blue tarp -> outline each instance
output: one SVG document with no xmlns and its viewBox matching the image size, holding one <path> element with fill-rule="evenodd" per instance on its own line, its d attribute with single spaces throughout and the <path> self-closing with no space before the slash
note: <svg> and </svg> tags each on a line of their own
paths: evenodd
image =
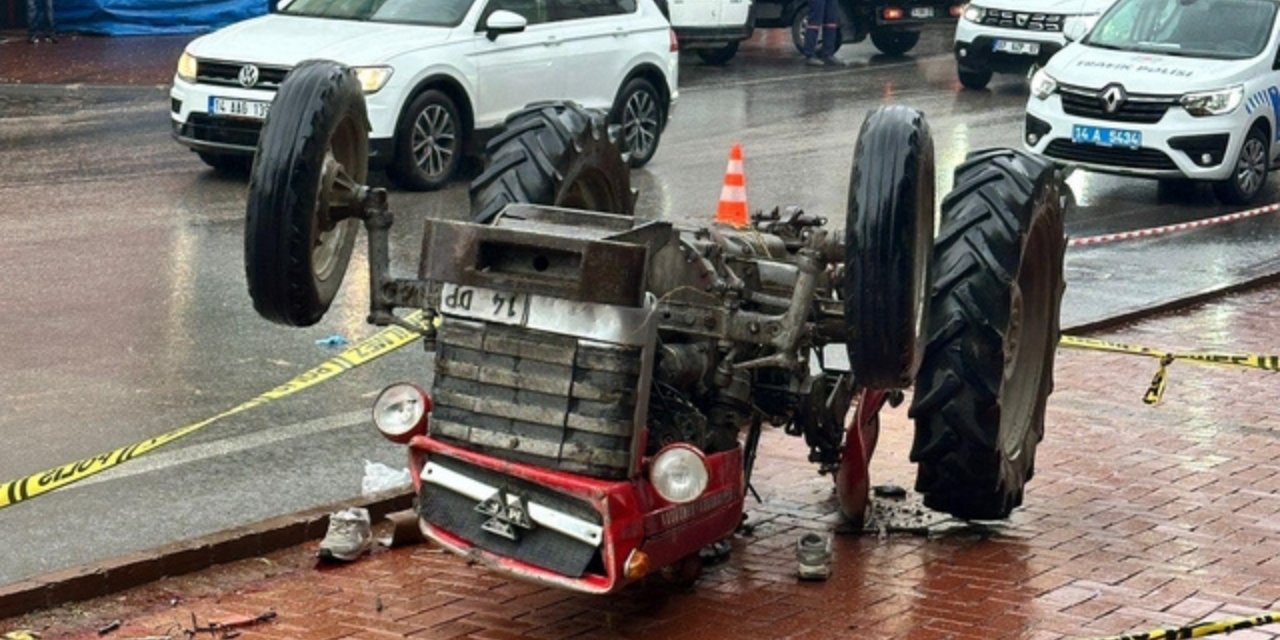
<svg viewBox="0 0 1280 640">
<path fill-rule="evenodd" d="M 196 33 L 210 31 L 234 22 L 268 13 L 268 0 L 54 0 L 58 30 L 74 31 L 107 35 L 151 35 Z"/>
</svg>

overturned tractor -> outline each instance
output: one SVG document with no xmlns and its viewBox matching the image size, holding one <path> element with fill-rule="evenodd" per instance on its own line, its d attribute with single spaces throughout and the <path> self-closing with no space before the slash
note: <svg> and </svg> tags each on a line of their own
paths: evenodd
<svg viewBox="0 0 1280 640">
<path fill-rule="evenodd" d="M 917 487 L 928 506 L 967 519 L 1002 519 L 1021 503 L 1042 435 L 1058 331 L 1064 248 L 1059 176 L 1051 165 L 1015 150 L 974 152 L 958 169 L 935 225 L 934 150 L 924 115 L 902 106 L 872 111 L 858 134 L 843 232 L 828 228 L 828 219 L 792 208 L 756 215 L 744 229 L 717 224 L 694 228 L 634 217 L 628 170 L 604 115 L 569 104 L 538 104 L 513 115 L 488 148 L 488 168 L 472 185 L 472 222 L 426 221 L 418 275 L 399 279 L 389 273 L 387 194 L 366 184 L 367 133 L 359 85 L 351 71 L 332 63 L 314 62 L 297 67 L 282 86 L 263 133 L 252 175 L 245 237 L 248 285 L 256 308 L 267 319 L 300 327 L 320 320 L 340 285 L 361 221 L 369 237 L 371 323 L 402 323 L 396 309 L 421 310 L 434 373 L 431 389 L 412 383 L 390 385 L 375 402 L 375 422 L 385 436 L 407 445 L 422 529 L 442 546 L 506 573 L 586 592 L 607 593 L 654 572 L 694 576 L 700 548 L 730 536 L 740 523 L 762 429 L 768 423 L 802 438 L 820 472 L 832 475 L 844 517 L 859 523 L 868 505 L 867 464 L 876 446 L 880 409 L 912 387 Z"/>
</svg>

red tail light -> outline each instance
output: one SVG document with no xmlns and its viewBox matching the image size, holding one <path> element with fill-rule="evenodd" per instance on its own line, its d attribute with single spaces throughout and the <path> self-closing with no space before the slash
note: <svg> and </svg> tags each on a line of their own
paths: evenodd
<svg viewBox="0 0 1280 640">
<path fill-rule="evenodd" d="M 894 7 L 884 8 L 882 13 L 884 20 L 890 21 L 899 20 L 904 17 L 904 11 L 900 8 Z"/>
<path fill-rule="evenodd" d="M 670 44 L 669 52 L 679 52 L 679 46 L 678 39 L 674 30 L 669 30 Z"/>
</svg>

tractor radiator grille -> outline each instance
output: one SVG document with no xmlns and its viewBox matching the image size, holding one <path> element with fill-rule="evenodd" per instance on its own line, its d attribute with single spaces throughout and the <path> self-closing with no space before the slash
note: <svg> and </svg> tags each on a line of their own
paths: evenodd
<svg viewBox="0 0 1280 640">
<path fill-rule="evenodd" d="M 639 347 L 624 347 L 522 328 L 446 317 L 439 331 L 430 433 L 435 438 L 500 458 L 555 469 L 611 479 L 625 478 L 629 474 L 642 353 Z"/>
</svg>

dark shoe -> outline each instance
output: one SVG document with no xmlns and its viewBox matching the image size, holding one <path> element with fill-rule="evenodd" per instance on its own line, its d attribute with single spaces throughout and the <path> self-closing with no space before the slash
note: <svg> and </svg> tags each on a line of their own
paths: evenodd
<svg viewBox="0 0 1280 640">
<path fill-rule="evenodd" d="M 821 59 L 814 57 L 810 57 L 805 59 L 805 65 L 819 67 L 825 65 Z"/>
<path fill-rule="evenodd" d="M 822 64 L 826 66 L 839 67 L 847 67 L 848 63 L 842 60 L 836 58 L 832 56 L 822 57 L 820 59 Z"/>
<path fill-rule="evenodd" d="M 36 44 L 39 42 L 39 38 L 35 35 L 34 34 L 28 36 L 28 42 L 31 44 Z"/>
</svg>

